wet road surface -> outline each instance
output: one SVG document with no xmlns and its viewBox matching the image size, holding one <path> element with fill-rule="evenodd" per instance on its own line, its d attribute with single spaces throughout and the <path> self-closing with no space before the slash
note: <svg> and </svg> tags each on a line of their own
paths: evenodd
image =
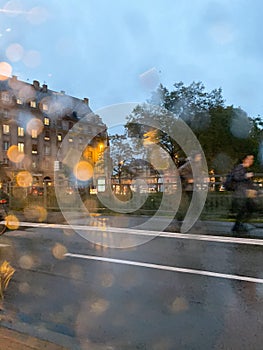
<svg viewBox="0 0 263 350">
<path fill-rule="evenodd" d="M 32 335 L 42 337 L 73 349 L 147 349 L 151 350 L 198 349 L 261 349 L 263 338 L 262 330 L 263 316 L 263 275 L 262 271 L 263 247 L 256 242 L 250 244 L 242 243 L 230 238 L 227 242 L 221 242 L 198 239 L 185 239 L 179 236 L 156 237 L 141 245 L 124 249 L 106 248 L 83 239 L 72 230 L 54 228 L 47 226 L 10 232 L 1 238 L 0 257 L 8 260 L 17 270 L 7 291 L 0 315 L 2 324 L 20 328 Z"/>
</svg>

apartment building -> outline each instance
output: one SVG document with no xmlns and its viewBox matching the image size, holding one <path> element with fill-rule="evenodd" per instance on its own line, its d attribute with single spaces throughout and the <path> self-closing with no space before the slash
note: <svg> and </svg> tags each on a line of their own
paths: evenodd
<svg viewBox="0 0 263 350">
<path fill-rule="evenodd" d="M 18 80 L 15 75 L 5 80 L 0 80 L 0 183 L 15 182 L 17 174 L 23 170 L 30 172 L 32 176 L 32 184 L 42 185 L 45 181 L 51 184 L 54 180 L 54 171 L 59 169 L 65 156 L 72 149 L 82 151 L 88 161 L 93 165 L 101 158 L 102 152 L 107 147 L 107 128 L 99 116 L 94 114 L 90 108 L 88 98 L 80 99 L 69 96 L 63 91 L 58 92 L 50 90 L 46 84 L 41 85 L 36 79 L 32 84 Z"/>
</svg>

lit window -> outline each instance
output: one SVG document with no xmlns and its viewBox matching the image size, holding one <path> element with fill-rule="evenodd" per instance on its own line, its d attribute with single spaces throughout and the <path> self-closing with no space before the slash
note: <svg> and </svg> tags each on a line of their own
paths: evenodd
<svg viewBox="0 0 263 350">
<path fill-rule="evenodd" d="M 46 117 L 44 119 L 44 125 L 49 126 L 50 124 L 50 119 Z"/>
<path fill-rule="evenodd" d="M 32 146 L 32 154 L 37 154 L 38 153 L 37 146 L 38 145 L 34 144 Z"/>
<path fill-rule="evenodd" d="M 9 144 L 10 146 L 9 141 L 3 141 L 3 150 L 6 151 L 9 149 Z"/>
<path fill-rule="evenodd" d="M 45 133 L 44 140 L 49 141 L 50 139 L 50 135 L 49 131 L 45 131 Z"/>
<path fill-rule="evenodd" d="M 31 134 L 32 138 L 37 138 L 38 134 L 37 136 L 37 130 L 33 129 L 32 130 Z"/>
<path fill-rule="evenodd" d="M 68 142 L 72 143 L 73 142 L 73 138 L 71 137 L 69 137 Z"/>
<path fill-rule="evenodd" d="M 3 124 L 3 134 L 9 134 L 10 130 L 10 129 L 9 125 L 5 124 Z"/>
<path fill-rule="evenodd" d="M 36 108 L 37 104 L 36 106 L 36 101 L 30 101 L 30 107 L 35 108 Z"/>
<path fill-rule="evenodd" d="M 57 139 L 60 143 L 62 140 L 62 135 L 61 134 L 57 134 Z"/>
<path fill-rule="evenodd" d="M 16 102 L 18 102 L 16 103 L 22 105 L 23 103 L 22 99 L 21 98 L 17 98 Z"/>
<path fill-rule="evenodd" d="M 18 145 L 18 151 L 22 153 L 24 153 L 24 143 L 23 142 L 19 142 Z"/>
<path fill-rule="evenodd" d="M 45 103 L 43 103 L 42 107 L 43 111 L 48 111 L 48 105 Z"/>
<path fill-rule="evenodd" d="M 24 135 L 24 128 L 19 126 L 18 127 L 18 136 L 19 136 L 23 137 Z"/>
</svg>

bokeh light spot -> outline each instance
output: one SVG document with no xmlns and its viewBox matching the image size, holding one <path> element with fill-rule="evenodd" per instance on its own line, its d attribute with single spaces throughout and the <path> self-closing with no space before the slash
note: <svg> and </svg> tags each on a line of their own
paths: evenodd
<svg viewBox="0 0 263 350">
<path fill-rule="evenodd" d="M 12 72 L 12 68 L 10 64 L 6 62 L 0 62 L 0 80 L 6 80 L 11 76 Z"/>
<path fill-rule="evenodd" d="M 13 62 L 17 62 L 17 61 L 21 60 L 24 54 L 24 50 L 22 46 L 21 45 L 17 43 L 12 43 L 14 44 L 9 45 L 7 49 L 6 50 L 6 55 L 9 60 Z"/>
<path fill-rule="evenodd" d="M 36 95 L 36 91 L 35 90 L 32 86 L 28 85 L 24 85 L 22 86 L 21 86 L 18 93 L 18 97 L 27 102 L 31 101 L 31 100 L 35 99 Z"/>
<path fill-rule="evenodd" d="M 20 267 L 23 269 L 29 269 L 33 267 L 34 263 L 34 261 L 32 257 L 28 255 L 24 255 L 22 256 L 21 256 L 18 262 Z"/>
<path fill-rule="evenodd" d="M 11 162 L 17 163 L 21 162 L 24 158 L 24 153 L 19 151 L 18 148 L 19 147 L 15 145 L 11 145 L 13 146 L 10 146 L 7 152 L 7 156 Z"/>
<path fill-rule="evenodd" d="M 11 230 L 15 230 L 19 228 L 19 219 L 14 215 L 10 215 L 12 214 L 5 216 L 6 226 Z"/>
<path fill-rule="evenodd" d="M 31 135 L 32 135 L 33 130 L 35 132 L 37 136 L 42 132 L 44 126 L 42 121 L 40 119 L 36 118 L 32 118 L 27 124 L 27 125 L 26 129 L 28 134 Z"/>
<path fill-rule="evenodd" d="M 107 310 L 109 306 L 109 302 L 107 300 L 103 299 L 98 299 L 92 303 L 90 309 L 91 307 L 91 312 L 95 313 L 95 314 L 99 315 L 103 313 Z"/>
<path fill-rule="evenodd" d="M 177 297 L 173 302 L 171 306 L 171 310 L 173 313 L 177 313 L 181 312 L 186 311 L 189 307 L 188 303 L 185 298 L 181 297 Z"/>
<path fill-rule="evenodd" d="M 52 253 L 55 258 L 61 260 L 65 258 L 65 254 L 67 253 L 67 249 L 64 245 L 57 243 L 56 243 L 54 247 L 52 249 Z"/>
<path fill-rule="evenodd" d="M 47 217 L 47 210 L 43 207 L 39 205 L 30 205 L 24 208 L 24 215 L 26 219 L 32 220 L 36 221 L 41 222 L 45 221 Z"/>
<path fill-rule="evenodd" d="M 93 175 L 93 168 L 91 164 L 89 162 L 85 161 L 79 161 L 75 166 L 73 171 L 74 175 L 78 180 L 82 181 L 86 181 L 92 177 Z"/>
<path fill-rule="evenodd" d="M 27 187 L 31 186 L 33 179 L 31 173 L 27 171 L 21 171 L 17 174 L 16 179 L 18 186 L 23 187 Z"/>
</svg>

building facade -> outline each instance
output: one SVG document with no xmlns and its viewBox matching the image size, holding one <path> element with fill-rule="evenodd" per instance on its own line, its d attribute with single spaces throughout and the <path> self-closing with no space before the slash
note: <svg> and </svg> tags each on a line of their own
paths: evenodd
<svg viewBox="0 0 263 350">
<path fill-rule="evenodd" d="M 94 114 L 89 106 L 89 101 L 86 97 L 83 100 L 66 95 L 64 91 L 58 92 L 50 90 L 46 84 L 41 85 L 35 80 L 32 84 L 18 80 L 16 76 L 11 77 L 0 81 L 0 185 L 9 182 L 15 183 L 18 174 L 22 171 L 30 173 L 32 177 L 30 186 L 35 184 L 41 186 L 46 182 L 50 184 L 54 183 L 54 170 L 60 169 L 63 159 L 71 149 L 80 150 L 93 167 L 100 158 L 107 145 L 107 128 L 99 116 Z"/>
</svg>

